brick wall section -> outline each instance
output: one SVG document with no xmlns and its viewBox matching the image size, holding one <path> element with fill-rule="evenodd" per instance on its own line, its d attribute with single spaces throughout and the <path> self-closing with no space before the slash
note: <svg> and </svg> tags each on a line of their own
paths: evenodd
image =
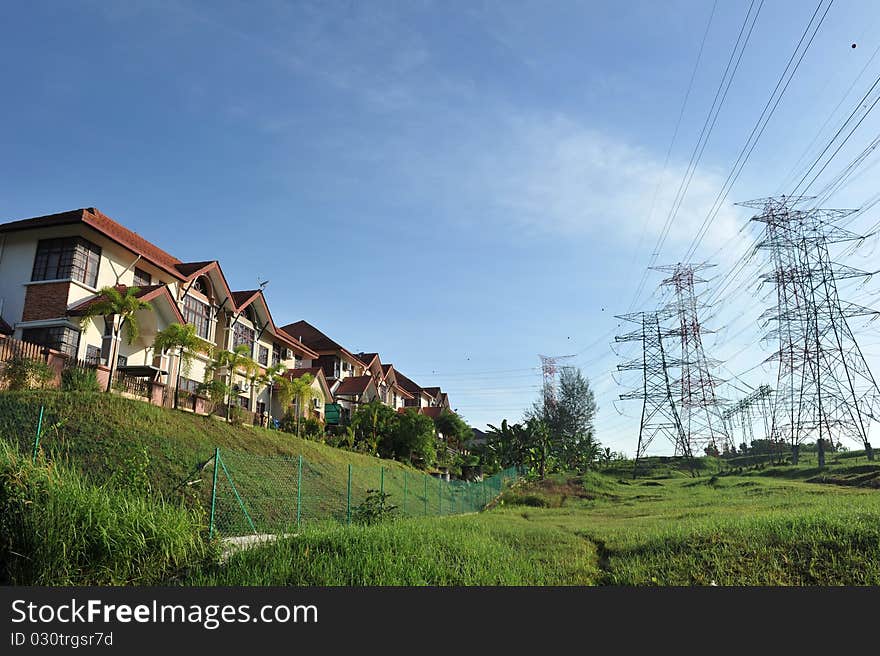
<svg viewBox="0 0 880 656">
<path fill-rule="evenodd" d="M 27 287 L 22 317 L 22 321 L 29 321 L 49 319 L 64 317 L 67 312 L 68 299 L 71 282 L 59 282 L 58 283 L 32 284 Z"/>
</svg>

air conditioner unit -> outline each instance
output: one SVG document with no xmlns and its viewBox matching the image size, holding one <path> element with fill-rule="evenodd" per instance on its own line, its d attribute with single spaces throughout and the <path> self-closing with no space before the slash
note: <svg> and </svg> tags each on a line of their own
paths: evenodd
<svg viewBox="0 0 880 656">
<path fill-rule="evenodd" d="M 285 351 L 285 359 L 287 360 L 291 360 L 295 358 L 295 355 L 292 349 L 288 348 Z"/>
</svg>

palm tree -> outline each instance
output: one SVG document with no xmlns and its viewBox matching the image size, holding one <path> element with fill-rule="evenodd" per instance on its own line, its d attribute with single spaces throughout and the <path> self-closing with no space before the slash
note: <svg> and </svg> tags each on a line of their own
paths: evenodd
<svg viewBox="0 0 880 656">
<path fill-rule="evenodd" d="M 245 376 L 251 369 L 253 361 L 250 356 L 251 348 L 248 344 L 240 344 L 231 351 L 222 350 L 217 353 L 213 361 L 209 367 L 210 371 L 225 368 L 228 374 L 228 382 L 226 386 L 229 391 L 227 403 L 227 409 L 226 416 L 227 422 L 231 422 L 232 393 L 235 373 L 238 368 L 245 368 Z"/>
<path fill-rule="evenodd" d="M 319 398 L 323 399 L 323 393 L 319 390 L 313 389 L 312 384 L 315 379 L 311 374 L 303 374 L 305 375 L 291 381 L 293 389 L 293 397 L 296 403 L 296 415 L 297 437 L 300 437 L 300 419 L 309 403 L 315 398 Z"/>
<path fill-rule="evenodd" d="M 152 310 L 150 303 L 140 300 L 137 296 L 141 289 L 137 287 L 115 287 L 105 286 L 100 289 L 98 298 L 86 308 L 81 321 L 83 325 L 95 317 L 101 316 L 112 325 L 111 334 L 111 352 L 108 356 L 107 363 L 110 369 L 106 391 L 110 391 L 117 367 L 118 341 L 123 325 L 126 330 L 126 340 L 129 345 L 139 336 L 139 325 L 136 314 L 142 310 Z"/>
<path fill-rule="evenodd" d="M 257 376 L 254 382 L 267 387 L 269 392 L 268 405 L 269 412 L 271 415 L 273 386 L 282 376 L 286 369 L 284 364 L 280 362 L 266 369 L 263 374 Z"/>
<path fill-rule="evenodd" d="M 190 376 L 194 354 L 198 352 L 210 352 L 210 344 L 196 334 L 196 327 L 191 324 L 183 324 L 173 323 L 157 333 L 153 345 L 153 349 L 163 354 L 176 349 L 178 356 L 178 364 L 175 381 L 173 407 L 177 409 L 180 377 L 181 371 L 188 377 Z"/>
</svg>

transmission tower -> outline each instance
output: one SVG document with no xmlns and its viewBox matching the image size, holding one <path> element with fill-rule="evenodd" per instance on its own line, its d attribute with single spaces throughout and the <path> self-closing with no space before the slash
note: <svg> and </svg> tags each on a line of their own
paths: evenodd
<svg viewBox="0 0 880 656">
<path fill-rule="evenodd" d="M 717 396 L 715 389 L 723 382 L 712 374 L 711 369 L 721 364 L 707 357 L 702 341 L 702 334 L 708 331 L 701 325 L 700 312 L 704 307 L 698 300 L 694 285 L 708 282 L 695 274 L 716 265 L 703 263 L 697 264 L 680 263 L 673 265 L 651 267 L 656 270 L 670 274 L 660 285 L 673 289 L 673 299 L 666 307 L 677 318 L 680 341 L 681 375 L 679 381 L 680 392 L 679 405 L 682 426 L 691 448 L 698 453 L 706 447 L 719 454 L 724 446 L 730 447 L 732 443 L 721 415 L 725 401 Z"/>
<path fill-rule="evenodd" d="M 575 357 L 575 355 L 551 356 L 539 355 L 542 371 L 543 381 L 542 390 L 545 407 L 553 407 L 556 403 L 556 376 L 559 369 L 557 362 Z"/>
<path fill-rule="evenodd" d="M 768 360 L 779 360 L 777 391 L 773 405 L 773 432 L 776 438 L 787 441 L 792 447 L 792 462 L 797 462 L 799 445 L 810 436 L 840 444 L 842 436 L 863 444 L 869 459 L 873 459 L 873 451 L 868 440 L 869 424 L 880 416 L 880 392 L 848 321 L 855 317 L 880 317 L 877 311 L 843 301 L 839 298 L 837 280 L 867 278 L 870 273 L 833 262 L 829 252 L 829 244 L 862 241 L 863 237 L 834 224 L 855 210 L 796 209 L 810 197 L 782 197 L 739 203 L 763 211 L 751 220 L 763 224 L 762 236 L 756 248 L 768 251 L 772 269 L 761 276 L 763 282 L 772 282 L 776 289 L 776 306 L 763 314 L 765 326 L 774 325 L 765 337 L 778 342 L 778 349 Z"/>
<path fill-rule="evenodd" d="M 767 412 L 767 401 L 771 398 L 773 391 L 769 385 L 764 384 L 738 401 L 727 407 L 722 413 L 722 419 L 726 422 L 728 429 L 728 434 L 732 437 L 734 429 L 738 423 L 741 429 L 743 442 L 747 447 L 755 440 L 754 423 L 756 414 L 762 419 L 764 430 L 764 439 L 771 440 L 770 427 Z"/>
<path fill-rule="evenodd" d="M 662 435 L 673 444 L 676 454 L 692 458 L 693 452 L 684 432 L 676 404 L 673 384 L 669 375 L 669 368 L 679 366 L 680 362 L 670 360 L 666 353 L 663 340 L 678 333 L 661 328 L 660 311 L 619 314 L 617 318 L 639 324 L 639 328 L 631 332 L 615 336 L 615 342 L 641 342 L 643 357 L 617 365 L 617 370 L 641 370 L 643 379 L 642 388 L 619 395 L 620 400 L 643 399 L 643 404 L 634 469 L 636 475 L 639 461 L 645 454 L 647 449 L 658 435 Z"/>
</svg>

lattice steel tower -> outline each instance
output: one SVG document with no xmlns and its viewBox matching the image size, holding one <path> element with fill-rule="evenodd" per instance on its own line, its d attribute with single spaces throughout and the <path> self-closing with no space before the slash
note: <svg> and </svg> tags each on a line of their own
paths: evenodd
<svg viewBox="0 0 880 656">
<path fill-rule="evenodd" d="M 729 447 L 732 443 L 721 415 L 725 401 L 717 396 L 716 389 L 722 381 L 712 374 L 711 369 L 721 364 L 707 356 L 702 341 L 702 334 L 706 332 L 701 323 L 700 312 L 703 308 L 695 291 L 695 285 L 708 282 L 695 274 L 716 265 L 679 263 L 675 265 L 651 267 L 655 270 L 671 274 L 660 284 L 673 290 L 673 299 L 666 307 L 678 321 L 678 334 L 680 338 L 680 385 L 679 409 L 683 429 L 692 450 L 699 453 L 707 447 L 719 454 L 725 444 Z"/>
<path fill-rule="evenodd" d="M 765 325 L 776 324 L 765 337 L 778 341 L 779 348 L 768 360 L 779 360 L 777 390 L 773 406 L 773 433 L 792 446 L 793 462 L 797 461 L 798 444 L 812 437 L 840 443 L 843 436 L 863 444 L 870 460 L 874 455 L 868 437 L 870 422 L 880 418 L 880 391 L 848 322 L 852 317 L 880 317 L 878 311 L 843 301 L 839 298 L 837 280 L 870 277 L 867 272 L 833 262 L 829 252 L 829 244 L 862 241 L 863 237 L 834 224 L 855 210 L 795 209 L 811 198 L 783 196 L 740 203 L 763 211 L 751 220 L 765 225 L 757 248 L 769 251 L 772 270 L 762 275 L 762 282 L 772 282 L 776 288 L 776 306 L 763 314 Z"/>
<path fill-rule="evenodd" d="M 676 404 L 674 385 L 669 374 L 669 368 L 680 365 L 677 360 L 670 360 L 666 353 L 663 340 L 678 333 L 661 327 L 659 311 L 616 315 L 621 319 L 639 324 L 639 328 L 631 332 L 615 336 L 615 342 L 641 342 L 643 357 L 617 365 L 617 370 L 641 370 L 643 379 L 641 388 L 619 395 L 620 400 L 643 399 L 643 406 L 634 469 L 636 475 L 639 460 L 644 457 L 647 449 L 658 435 L 662 435 L 673 444 L 676 454 L 692 458 L 694 453 L 684 432 Z"/>
</svg>

